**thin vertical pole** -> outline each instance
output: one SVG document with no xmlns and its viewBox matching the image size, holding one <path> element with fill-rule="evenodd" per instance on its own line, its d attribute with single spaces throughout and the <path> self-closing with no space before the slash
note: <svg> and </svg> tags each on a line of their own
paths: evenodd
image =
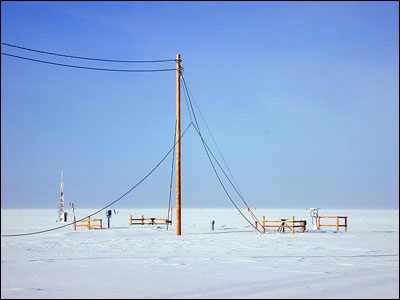
<svg viewBox="0 0 400 300">
<path fill-rule="evenodd" d="M 337 222 L 336 227 L 337 231 L 339 231 L 339 218 L 337 215 L 336 220 L 336 224 Z"/>
<path fill-rule="evenodd" d="M 262 233 L 265 234 L 265 216 L 263 216 L 262 223 Z"/>
<path fill-rule="evenodd" d="M 296 217 L 292 216 L 292 234 L 295 234 L 295 226 L 294 228 L 295 224 L 295 218 Z"/>
<path fill-rule="evenodd" d="M 181 128 L 180 123 L 180 89 L 181 63 L 180 54 L 177 54 L 176 59 L 177 74 L 176 79 L 176 84 L 177 88 L 176 93 L 176 116 L 177 120 L 176 125 L 177 123 L 176 132 L 176 142 L 177 140 L 176 149 L 176 197 L 177 203 L 176 207 L 177 213 L 176 212 L 177 218 L 177 229 L 176 234 L 181 236 L 181 157 L 180 128 Z"/>
</svg>

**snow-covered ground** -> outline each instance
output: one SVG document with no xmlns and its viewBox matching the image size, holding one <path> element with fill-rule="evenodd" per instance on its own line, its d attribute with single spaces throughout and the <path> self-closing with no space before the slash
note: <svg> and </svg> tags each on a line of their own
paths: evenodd
<svg viewBox="0 0 400 300">
<path fill-rule="evenodd" d="M 111 217 L 111 229 L 95 230 L 80 228 L 74 233 L 72 226 L 55 231 L 29 236 L 1 238 L 1 298 L 399 298 L 399 210 L 320 210 L 320 216 L 348 216 L 348 232 L 342 228 L 338 233 L 333 227 L 313 232 L 308 210 L 276 210 L 258 209 L 254 211 L 259 220 L 264 215 L 268 219 L 292 218 L 307 220 L 307 231 L 303 233 L 276 233 L 258 234 L 234 209 L 182 209 L 182 236 L 175 236 L 175 224 L 166 231 L 164 226 L 129 226 L 129 214 L 133 213 L 134 219 L 140 216 L 166 218 L 167 211 L 158 209 L 117 209 L 118 214 Z M 61 224 L 55 222 L 58 211 L 54 210 L 1 210 L 1 234 L 23 233 L 47 229 Z M 78 209 L 76 213 L 79 219 L 96 210 Z M 103 219 L 103 226 L 108 227 L 104 211 L 97 216 Z M 215 230 L 211 231 L 210 220 L 215 220 Z M 68 209 L 69 218 L 73 213 Z"/>
</svg>

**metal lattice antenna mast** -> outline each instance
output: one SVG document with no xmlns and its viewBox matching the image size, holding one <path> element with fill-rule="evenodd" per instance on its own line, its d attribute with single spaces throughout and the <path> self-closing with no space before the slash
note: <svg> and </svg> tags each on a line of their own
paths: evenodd
<svg viewBox="0 0 400 300">
<path fill-rule="evenodd" d="M 64 188 L 63 175 L 63 171 L 61 171 L 61 176 L 60 193 L 60 197 L 58 213 L 59 218 L 59 222 L 63 222 L 64 220 Z"/>
</svg>

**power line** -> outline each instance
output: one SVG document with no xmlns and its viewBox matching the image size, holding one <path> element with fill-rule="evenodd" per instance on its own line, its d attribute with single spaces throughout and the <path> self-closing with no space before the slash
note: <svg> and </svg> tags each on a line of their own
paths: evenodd
<svg viewBox="0 0 400 300">
<path fill-rule="evenodd" d="M 186 94 L 185 95 L 185 100 L 188 112 L 191 122 L 193 123 L 192 113 L 191 112 L 188 101 Z M 183 74 L 181 77 L 181 85 L 184 86 L 183 79 Z M 184 88 L 184 93 L 186 93 L 185 89 Z"/>
<path fill-rule="evenodd" d="M 198 110 L 216 146 L 222 158 L 229 173 L 230 174 L 235 185 L 232 182 L 210 149 L 206 143 L 205 145 L 208 149 L 216 162 L 225 176 L 228 180 L 234 189 L 248 209 L 249 211 L 252 214 L 259 224 L 260 222 L 256 216 L 252 211 L 247 203 L 244 198 L 243 195 L 240 190 L 238 185 L 225 160 L 222 153 L 219 148 L 213 136 L 209 127 L 208 126 L 206 121 L 201 112 L 199 107 L 196 102 L 189 88 L 187 85 L 183 75 L 182 76 L 184 86 L 187 91 L 186 92 L 187 94 L 192 96 L 191 98 L 189 96 L 189 101 L 193 111 L 193 108 L 191 104 L 191 99 L 192 98 L 195 103 Z"/>
<path fill-rule="evenodd" d="M 83 220 L 96 214 L 107 208 L 123 198 L 138 186 L 154 172 L 161 164 L 175 147 L 177 142 L 176 142 L 173 147 L 171 147 L 167 153 L 164 156 L 148 174 L 143 177 L 140 181 L 125 193 L 109 204 L 88 216 L 77 221 L 57 227 L 50 229 L 35 232 L 20 234 L 9 234 L 3 235 L 2 233 L 1 237 L 8 237 L 23 236 L 36 234 L 43 233 L 51 231 L 60 229 L 66 227 Z M 186 132 L 193 123 L 190 123 L 186 128 L 178 140 L 178 141 L 184 136 Z"/>
<path fill-rule="evenodd" d="M 151 60 L 121 60 L 109 59 L 95 58 L 76 56 L 61 54 L 39 50 L 23 47 L 16 45 L 1 42 L 3 43 L 0 44 L 7 46 L 16 48 L 29 51 L 45 54 L 58 56 L 77 59 L 87 60 L 100 61 L 107 62 L 128 63 L 156 63 L 169 62 L 176 61 L 176 59 Z"/>
<path fill-rule="evenodd" d="M 184 88 L 185 86 L 184 92 L 186 89 L 185 97 L 187 96 L 188 97 L 192 112 L 196 125 L 192 122 L 192 123 L 202 142 L 206 153 L 208 158 L 217 177 L 217 178 L 226 194 L 232 203 L 245 220 L 255 229 L 259 232 L 261 233 L 261 231 L 253 225 L 253 223 L 249 221 L 247 217 L 243 214 L 232 198 L 229 194 L 220 177 L 215 167 L 209 154 L 209 152 L 211 153 L 215 161 L 217 162 L 221 169 L 222 169 L 220 165 L 211 151 L 207 145 L 201 134 L 200 130 L 195 113 L 193 107 L 191 103 L 190 95 L 189 95 L 185 81 L 184 82 Z M 223 172 L 231 184 L 233 185 L 229 178 L 226 174 L 227 173 Z"/>
<path fill-rule="evenodd" d="M 242 195 L 242 194 L 238 185 L 227 163 L 211 131 L 195 99 L 189 87 L 187 86 L 188 91 L 191 96 L 191 98 L 196 106 L 204 123 L 205 124 L 208 131 L 224 163 L 224 164 L 228 171 L 239 193 Z M 184 77 L 183 80 L 184 81 L 185 81 Z M 186 86 L 186 81 L 185 84 Z"/>
<path fill-rule="evenodd" d="M 92 70 L 104 71 L 125 72 L 153 72 L 172 71 L 176 71 L 176 69 L 152 69 L 142 70 L 122 69 L 114 69 L 100 68 L 88 67 L 72 65 L 56 63 L 54 62 L 45 61 L 29 58 L 10 54 L 1 52 L 1 55 L 4 55 L 12 57 L 31 61 L 49 64 L 67 67 Z"/>
<path fill-rule="evenodd" d="M 174 165 L 176 142 L 176 137 L 177 123 L 175 120 L 175 124 L 174 141 L 174 147 L 172 155 L 171 176 L 170 174 L 169 196 L 169 200 L 168 211 L 167 220 L 169 220 L 169 217 L 171 205 L 172 187 L 173 176 L 174 170 Z M 168 232 L 168 221 L 166 228 Z M 172 217 L 172 211 L 171 213 L 171 219 Z M 191 123 L 192 125 L 192 122 Z"/>
<path fill-rule="evenodd" d="M 255 229 L 259 232 L 261 233 L 261 231 L 253 225 L 253 223 L 249 221 L 247 217 L 243 214 L 232 198 L 229 194 L 220 177 L 213 163 L 209 154 L 209 152 L 211 153 L 215 161 L 215 156 L 214 156 L 204 140 L 198 127 L 194 126 L 195 129 L 199 136 L 202 141 L 203 145 L 209 160 L 216 175 L 223 189 L 232 203 L 245 220 Z M 216 163 L 217 162 L 219 166 L 219 164 L 216 159 Z"/>
</svg>

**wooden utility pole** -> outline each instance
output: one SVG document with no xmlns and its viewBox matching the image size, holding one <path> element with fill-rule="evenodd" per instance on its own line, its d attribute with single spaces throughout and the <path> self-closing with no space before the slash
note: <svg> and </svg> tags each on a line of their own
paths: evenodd
<svg viewBox="0 0 400 300">
<path fill-rule="evenodd" d="M 176 142 L 177 140 L 176 149 L 176 198 L 177 202 L 176 207 L 177 213 L 177 229 L 176 234 L 181 236 L 181 152 L 180 135 L 181 137 L 180 130 L 180 85 L 181 67 L 181 63 L 180 54 L 177 54 L 176 58 L 177 76 L 176 81 L 177 79 L 177 83 L 176 102 L 177 100 L 176 109 L 177 120 L 176 125 Z"/>
</svg>

